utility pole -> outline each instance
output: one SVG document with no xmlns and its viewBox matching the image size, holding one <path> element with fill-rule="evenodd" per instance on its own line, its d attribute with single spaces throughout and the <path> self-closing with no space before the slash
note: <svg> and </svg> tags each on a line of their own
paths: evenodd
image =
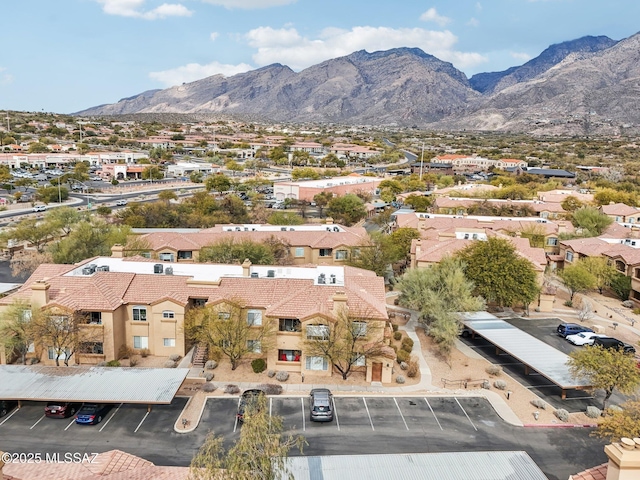
<svg viewBox="0 0 640 480">
<path fill-rule="evenodd" d="M 424 141 L 422 144 L 422 149 L 420 167 L 420 173 L 419 178 L 420 182 L 422 180 L 423 170 L 424 150 Z"/>
<path fill-rule="evenodd" d="M 61 204 L 61 193 L 60 178 L 60 174 L 58 177 L 58 187 L 59 201 L 60 206 Z"/>
</svg>

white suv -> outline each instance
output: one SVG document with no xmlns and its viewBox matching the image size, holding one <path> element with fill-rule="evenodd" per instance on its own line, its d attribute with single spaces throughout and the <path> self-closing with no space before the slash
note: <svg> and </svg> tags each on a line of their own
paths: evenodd
<svg viewBox="0 0 640 480">
<path fill-rule="evenodd" d="M 608 336 L 604 334 L 600 334 L 592 332 L 582 332 L 566 336 L 566 340 L 573 344 L 578 346 L 593 345 L 595 338 L 599 337 L 603 337 Z"/>
<path fill-rule="evenodd" d="M 46 210 L 47 209 L 46 205 L 37 205 L 32 208 L 33 212 L 42 212 Z"/>
<path fill-rule="evenodd" d="M 124 199 L 123 199 L 116 201 L 116 206 L 126 206 L 128 202 Z"/>
</svg>

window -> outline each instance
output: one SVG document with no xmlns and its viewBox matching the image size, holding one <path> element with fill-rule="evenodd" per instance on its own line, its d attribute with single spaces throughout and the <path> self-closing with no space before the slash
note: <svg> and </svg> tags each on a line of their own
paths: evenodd
<svg viewBox="0 0 640 480">
<path fill-rule="evenodd" d="M 301 323 L 299 319 L 292 319 L 281 318 L 279 321 L 279 331 L 290 332 L 301 332 Z"/>
<path fill-rule="evenodd" d="M 300 362 L 301 354 L 301 350 L 278 350 L 278 360 L 284 362 Z"/>
<path fill-rule="evenodd" d="M 163 319 L 174 319 L 175 317 L 175 313 L 172 311 L 170 311 L 166 310 L 168 311 L 163 311 L 162 314 Z"/>
<path fill-rule="evenodd" d="M 295 250 L 295 257 L 304 257 L 304 247 L 296 247 Z"/>
<path fill-rule="evenodd" d="M 21 321 L 27 322 L 31 320 L 32 318 L 32 311 L 27 309 L 21 311 L 20 312 L 19 316 Z"/>
<path fill-rule="evenodd" d="M 134 348 L 137 349 L 144 349 L 148 348 L 148 337 L 144 336 L 134 336 L 133 339 L 134 339 L 133 344 Z"/>
<path fill-rule="evenodd" d="M 178 251 L 178 257 L 179 261 L 181 259 L 185 260 L 188 259 L 192 259 L 192 251 Z"/>
<path fill-rule="evenodd" d="M 616 216 L 615 219 L 616 222 L 622 222 L 622 217 L 618 216 Z"/>
<path fill-rule="evenodd" d="M 150 252 L 143 252 L 142 251 L 141 256 L 145 258 L 149 258 L 150 260 L 151 256 Z"/>
<path fill-rule="evenodd" d="M 63 349 L 58 356 L 57 349 L 54 347 L 49 347 L 48 350 L 48 358 L 51 360 L 55 360 L 57 356 L 59 360 L 63 360 L 68 357 L 69 353 L 70 355 L 70 350 L 67 348 Z"/>
<path fill-rule="evenodd" d="M 89 315 L 88 323 L 90 324 L 97 325 L 102 325 L 101 312 L 90 312 Z"/>
<path fill-rule="evenodd" d="M 572 262 L 573 260 L 573 252 L 569 251 L 567 251 L 565 255 L 565 260 L 569 262 Z"/>
<path fill-rule="evenodd" d="M 163 261 L 172 262 L 174 261 L 174 254 L 172 253 L 160 253 L 159 256 L 159 260 Z"/>
<path fill-rule="evenodd" d="M 625 273 L 626 271 L 626 267 L 625 263 L 619 260 L 616 260 L 615 263 L 615 268 L 620 272 Z"/>
<path fill-rule="evenodd" d="M 262 312 L 259 310 L 249 310 L 247 314 L 247 324 L 251 326 L 258 326 L 262 325 Z"/>
<path fill-rule="evenodd" d="M 175 338 L 163 338 L 163 346 L 166 347 L 175 347 Z"/>
<path fill-rule="evenodd" d="M 329 325 L 307 325 L 306 330 L 306 334 L 308 339 L 317 339 L 324 340 L 328 339 L 329 335 Z"/>
<path fill-rule="evenodd" d="M 204 307 L 206 303 L 207 299 L 197 298 L 193 298 L 195 299 L 190 299 L 190 301 L 193 307 Z"/>
<path fill-rule="evenodd" d="M 640 268 L 636 268 L 635 270 L 634 268 L 634 277 L 640 279 Z"/>
<path fill-rule="evenodd" d="M 367 324 L 366 322 L 358 321 L 354 321 L 352 324 L 352 329 L 354 336 L 363 337 L 361 336 L 366 336 L 367 332 Z"/>
<path fill-rule="evenodd" d="M 256 353 L 261 353 L 261 344 L 259 340 L 247 340 L 247 347 L 251 352 Z"/>
<path fill-rule="evenodd" d="M 147 314 L 146 307 L 138 306 L 134 306 L 133 309 L 133 320 L 136 321 L 147 321 Z"/>
<path fill-rule="evenodd" d="M 557 238 L 549 237 L 551 238 L 547 238 L 547 245 L 550 246 L 557 246 L 558 242 L 558 240 Z"/>
<path fill-rule="evenodd" d="M 319 249 L 319 256 L 321 257 L 325 257 L 332 256 L 332 249 Z"/>
<path fill-rule="evenodd" d="M 103 355 L 103 342 L 82 342 L 79 347 L 80 353 L 85 354 L 98 354 Z"/>
<path fill-rule="evenodd" d="M 337 250 L 336 253 L 336 257 L 335 255 L 336 260 L 346 260 L 348 255 L 348 254 L 347 250 Z"/>
<path fill-rule="evenodd" d="M 324 371 L 328 370 L 328 362 L 326 358 L 318 356 L 307 356 L 306 359 L 306 370 Z"/>
<path fill-rule="evenodd" d="M 357 355 L 354 361 L 353 366 L 366 366 L 366 359 L 364 355 Z"/>
<path fill-rule="evenodd" d="M 231 315 L 230 312 L 218 312 L 218 319 L 225 320 L 231 319 L 230 318 Z"/>
</svg>

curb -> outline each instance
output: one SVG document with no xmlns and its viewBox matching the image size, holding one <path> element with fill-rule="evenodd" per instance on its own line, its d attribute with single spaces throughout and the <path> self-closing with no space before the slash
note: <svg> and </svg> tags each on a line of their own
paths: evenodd
<svg viewBox="0 0 640 480">
<path fill-rule="evenodd" d="M 192 396 L 187 402 L 180 415 L 174 424 L 174 431 L 180 434 L 184 434 L 193 432 L 198 426 L 199 424 L 208 400 L 210 396 L 205 396 L 203 404 L 197 417 L 197 421 L 194 421 L 192 426 L 188 428 L 180 428 L 182 419 L 182 414 L 189 406 L 195 397 L 196 396 Z"/>
<path fill-rule="evenodd" d="M 524 424 L 523 427 L 534 428 L 538 427 L 543 428 L 595 428 L 599 425 L 595 424 Z"/>
</svg>

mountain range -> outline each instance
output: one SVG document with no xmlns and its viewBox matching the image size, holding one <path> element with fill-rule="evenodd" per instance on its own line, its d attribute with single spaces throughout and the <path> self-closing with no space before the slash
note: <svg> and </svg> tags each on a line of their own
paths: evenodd
<svg viewBox="0 0 640 480">
<path fill-rule="evenodd" d="M 370 53 L 362 51 L 326 61 L 297 72 L 282 64 L 275 64 L 229 77 L 218 75 L 162 90 L 152 90 L 120 100 L 116 103 L 93 107 L 76 114 L 87 116 L 122 115 L 142 113 L 178 113 L 198 116 L 229 115 L 279 122 L 314 122 L 352 124 L 415 126 L 422 128 L 527 132 L 535 134 L 580 135 L 630 133 L 640 133 L 640 33 L 618 42 L 604 36 L 590 36 L 550 46 L 537 57 L 521 65 L 501 72 L 483 73 L 468 78 L 451 64 L 415 48 L 401 48 Z"/>
</svg>

